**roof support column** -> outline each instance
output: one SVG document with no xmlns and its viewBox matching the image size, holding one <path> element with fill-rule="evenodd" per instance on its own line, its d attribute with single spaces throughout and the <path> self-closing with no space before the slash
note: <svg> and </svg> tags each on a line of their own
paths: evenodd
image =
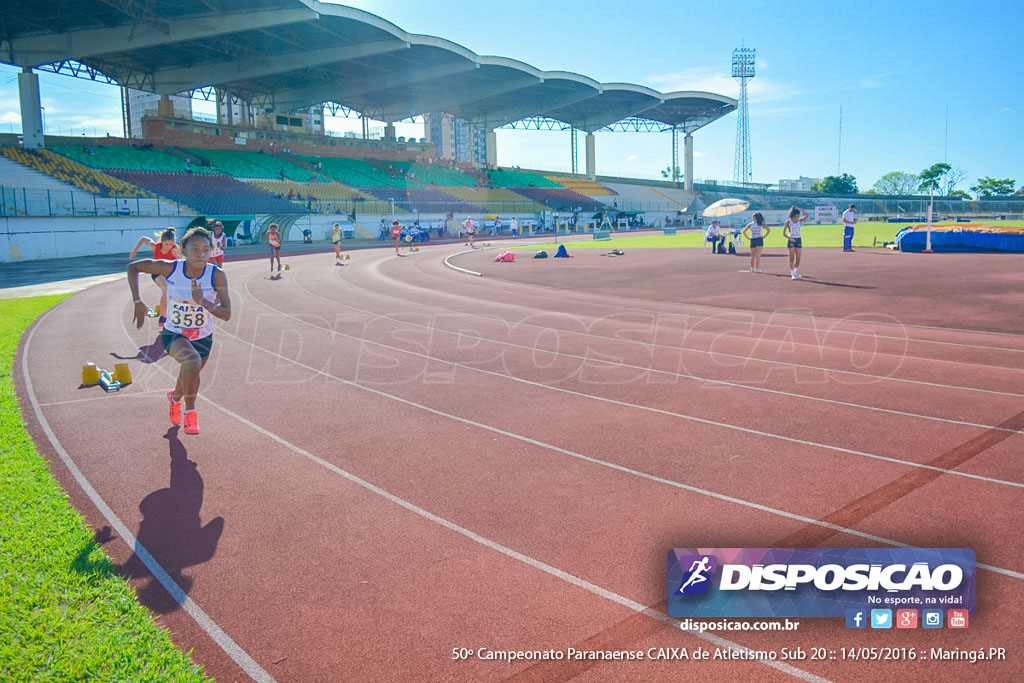
<svg viewBox="0 0 1024 683">
<path fill-rule="evenodd" d="M 686 133 L 684 140 L 684 189 L 688 191 L 693 191 L 693 138 L 692 133 Z"/>
<path fill-rule="evenodd" d="M 486 131 L 486 162 L 488 166 L 495 168 L 497 167 L 496 141 L 496 132 L 493 128 Z"/>
<path fill-rule="evenodd" d="M 577 130 L 570 126 L 571 140 L 571 173 L 574 175 L 578 173 L 578 143 Z"/>
<path fill-rule="evenodd" d="M 586 176 L 588 180 L 595 180 L 596 159 L 595 140 L 594 132 L 587 132 L 585 147 L 586 153 Z"/>
<path fill-rule="evenodd" d="M 38 77 L 30 68 L 24 67 L 22 73 L 18 73 L 18 82 L 23 138 L 23 147 L 27 149 L 45 148 L 42 123 L 42 114 L 40 101 Z"/>
<path fill-rule="evenodd" d="M 386 141 L 397 141 L 397 136 L 395 124 L 392 122 L 387 122 L 385 128 L 384 137 Z"/>
</svg>

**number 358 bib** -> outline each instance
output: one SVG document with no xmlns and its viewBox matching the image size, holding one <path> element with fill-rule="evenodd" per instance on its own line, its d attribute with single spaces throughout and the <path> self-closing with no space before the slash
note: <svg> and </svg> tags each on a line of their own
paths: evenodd
<svg viewBox="0 0 1024 683">
<path fill-rule="evenodd" d="M 180 334 L 191 340 L 199 339 L 204 336 L 203 332 L 209 315 L 204 308 L 192 302 L 169 301 L 169 321 L 172 326 L 180 329 Z"/>
</svg>

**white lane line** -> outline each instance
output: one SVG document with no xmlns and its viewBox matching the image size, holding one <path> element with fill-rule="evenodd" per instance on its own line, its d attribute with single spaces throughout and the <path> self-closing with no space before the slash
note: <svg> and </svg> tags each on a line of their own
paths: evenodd
<svg viewBox="0 0 1024 683">
<path fill-rule="evenodd" d="M 444 264 L 450 268 L 465 273 L 476 276 L 482 277 L 482 273 L 463 268 L 450 263 L 449 259 L 467 253 L 475 253 L 476 249 L 472 250 L 462 251 L 450 255 L 444 259 Z"/>
<path fill-rule="evenodd" d="M 339 377 L 333 374 L 289 358 L 230 333 L 222 334 L 263 353 L 350 387 L 441 417 L 526 443 L 586 462 L 654 482 L 793 520 L 897 547 L 910 548 L 917 547 L 908 544 L 794 513 L 667 479 L 618 464 L 606 461 L 463 417 L 449 413 Z M 1019 580 L 1024 580 L 1024 573 L 977 562 L 978 567 Z"/>
<path fill-rule="evenodd" d="M 332 472 L 404 509 L 490 549 L 593 594 L 677 628 L 680 621 L 637 602 L 490 539 L 428 511 L 329 462 L 279 436 L 207 397 L 201 395 L 197 398 L 257 432 Z M 827 683 L 826 679 L 778 661 L 754 659 L 760 663 L 802 680 Z M 729 649 L 747 654 L 753 653 L 750 649 L 716 635 L 691 631 L 685 633 Z M 229 333 L 224 334 L 262 351 L 265 350 Z M 410 403 L 373 390 L 366 390 L 406 403 Z M 164 368 L 159 368 L 170 377 L 175 376 Z"/>
<path fill-rule="evenodd" d="M 47 317 L 62 304 L 57 305 L 46 312 L 32 327 L 26 339 L 22 359 L 22 370 L 26 390 L 35 415 L 51 444 L 71 474 L 93 504 L 174 600 L 241 669 L 255 681 L 270 682 L 275 680 L 211 618 L 195 603 L 139 541 L 90 483 L 64 448 L 51 428 L 36 397 L 28 367 L 28 359 L 35 332 Z"/>
<path fill-rule="evenodd" d="M 71 404 L 104 400 L 109 400 L 105 391 L 95 396 L 86 398 L 40 403 L 42 407 L 58 406 Z M 125 400 L 137 397 L 141 397 L 157 393 L 167 393 L 163 390 L 145 390 L 147 391 L 129 392 L 122 394 L 119 392 L 115 392 L 119 398 L 118 400 Z"/>
<path fill-rule="evenodd" d="M 280 310 L 253 296 L 246 282 L 245 292 L 261 305 L 278 314 L 334 336 L 344 337 L 363 344 L 369 344 L 438 363 L 531 386 L 591 400 L 634 409 L 763 437 L 886 462 L 904 466 L 935 471 L 945 474 L 1017 488 L 1024 489 L 1024 483 L 1004 480 L 900 459 L 768 432 L 628 402 L 613 399 L 537 382 L 514 376 L 461 364 L 420 353 L 403 349 L 322 327 Z"/>
<path fill-rule="evenodd" d="M 1024 398 L 1024 394 L 918 380 L 887 375 L 882 375 L 774 360 L 752 356 L 678 346 L 672 346 L 661 344 L 607 336 L 558 328 L 552 328 L 497 318 L 515 327 L 538 329 L 542 331 L 562 332 L 587 337 L 614 341 L 641 346 L 647 349 L 662 348 L 677 352 L 691 353 L 715 357 L 734 358 L 748 362 L 761 363 L 821 371 L 829 373 L 863 377 L 881 381 L 889 381 L 948 389 L 968 391 L 1020 398 Z M 403 302 L 405 304 L 415 303 L 391 295 L 374 292 L 350 281 L 346 281 L 353 287 L 369 293 Z M 506 308 L 514 307 L 536 312 L 540 311 L 570 317 L 569 313 L 539 309 L 533 309 L 514 304 L 498 304 Z M 416 303 L 420 306 L 427 306 L 451 313 L 466 315 L 463 311 L 431 304 Z M 1017 371 L 1012 368 L 997 366 L 979 366 L 967 363 L 958 363 L 970 367 L 984 367 L 1002 371 Z M 398 285 L 407 286 L 400 281 L 381 275 Z M 845 351 L 834 347 L 820 347 L 827 350 Z M 407 285 L 417 289 L 427 289 L 414 285 Z M 474 304 L 480 300 L 472 299 Z"/>
<path fill-rule="evenodd" d="M 567 352 L 544 350 L 546 354 L 616 367 L 632 369 L 650 373 L 755 391 L 841 406 L 963 426 L 1014 433 L 1024 433 L 1024 430 L 1014 430 L 998 426 L 951 419 L 920 414 L 819 397 L 746 384 L 703 377 L 698 375 L 675 372 L 611 361 L 572 354 Z M 388 320 L 400 324 L 424 329 L 433 332 L 439 332 L 461 338 L 461 333 L 399 319 L 373 311 L 360 308 L 323 296 L 302 286 L 296 277 L 291 280 L 298 288 L 309 295 L 337 306 L 367 314 L 376 319 Z M 536 352 L 537 348 L 497 340 L 481 335 L 473 340 L 529 351 Z M 487 321 L 491 320 L 479 315 L 465 314 L 466 318 Z"/>
<path fill-rule="evenodd" d="M 488 279 L 489 283 L 502 283 L 516 285 L 528 289 L 536 288 L 574 294 L 600 297 L 611 302 L 579 301 L 574 303 L 652 313 L 664 313 L 652 309 L 638 308 L 635 302 L 650 304 L 649 300 L 600 293 L 590 294 L 573 290 L 563 290 L 547 285 L 499 279 Z M 772 312 L 772 316 L 793 317 L 812 321 L 825 320 L 843 323 L 857 323 L 890 327 L 923 329 L 947 332 L 959 332 L 983 335 L 1005 336 L 1024 340 L 1024 335 L 1013 333 L 919 325 L 878 321 L 870 321 L 822 316 L 811 316 L 789 312 Z M 874 332 L 856 332 L 840 330 L 829 330 L 837 334 L 876 336 L 880 338 L 962 347 L 997 350 L 1024 353 L 1024 349 L 1007 347 L 970 344 L 918 338 L 881 335 Z M 760 311 L 722 307 L 690 302 L 661 302 L 667 305 L 686 306 L 718 312 L 710 319 L 719 319 L 720 313 L 769 315 Z M 794 330 L 817 331 L 813 328 L 762 322 L 757 324 Z M 566 297 L 547 296 L 528 291 L 527 296 L 566 303 Z M 415 269 L 422 275 L 453 284 L 458 281 L 431 274 L 419 269 Z M 476 285 L 486 291 L 508 293 L 508 289 L 496 286 Z"/>
</svg>

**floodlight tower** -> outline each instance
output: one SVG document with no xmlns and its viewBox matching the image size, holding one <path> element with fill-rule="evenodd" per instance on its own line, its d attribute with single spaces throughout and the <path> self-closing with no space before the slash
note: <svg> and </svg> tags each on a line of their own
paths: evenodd
<svg viewBox="0 0 1024 683">
<path fill-rule="evenodd" d="M 740 92 L 734 167 L 734 181 L 746 183 L 752 182 L 752 163 L 750 145 L 747 87 L 747 81 L 755 76 L 755 64 L 756 48 L 740 48 L 734 50 L 732 56 L 732 78 L 740 78 Z"/>
</svg>

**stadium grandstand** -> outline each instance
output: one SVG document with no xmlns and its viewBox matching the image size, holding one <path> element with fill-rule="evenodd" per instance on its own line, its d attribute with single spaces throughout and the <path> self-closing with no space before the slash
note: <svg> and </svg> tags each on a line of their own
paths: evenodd
<svg viewBox="0 0 1024 683">
<path fill-rule="evenodd" d="M 149 0 L 123 4 L 94 0 L 81 0 L 72 6 L 53 0 L 27 0 L 0 8 L 0 61 L 18 66 L 23 134 L 0 135 L 0 215 L 11 218 L 46 216 L 167 216 L 187 223 L 198 214 L 265 225 L 268 216 L 305 216 L 322 237 L 332 220 L 373 225 L 383 216 L 442 220 L 457 215 L 518 215 L 544 227 L 569 213 L 585 220 L 599 212 L 622 212 L 655 222 L 696 223 L 702 208 L 725 196 L 749 200 L 750 210 L 783 211 L 793 204 L 805 206 L 855 204 L 865 218 L 923 214 L 922 197 L 840 196 L 774 192 L 765 185 L 694 182 L 693 136 L 702 128 L 737 109 L 736 99 L 700 91 L 659 92 L 639 85 L 600 83 L 577 73 L 540 70 L 513 59 L 480 55 L 443 38 L 408 33 L 379 17 L 357 9 L 305 0 L 188 0 L 170 5 Z M 44 136 L 39 100 L 38 71 L 85 77 L 160 96 L 155 109 L 141 115 L 141 130 L 129 130 L 131 117 L 124 110 L 125 138 Z M 674 165 L 679 146 L 683 147 L 680 182 L 597 176 L 595 136 L 606 131 L 671 133 Z M 586 133 L 585 167 L 570 173 L 498 166 L 495 129 L 544 126 Z M 395 124 L 440 111 L 473 127 L 485 143 L 484 157 L 456 160 L 425 123 L 426 139 L 397 138 Z M 936 201 L 936 212 L 950 216 L 1021 212 L 1020 202 L 943 199 Z M 169 96 L 183 92 L 211 92 L 219 104 L 217 121 L 196 120 L 175 112 Z M 363 119 L 363 137 L 326 136 L 321 121 L 326 110 Z M 96 230 L 96 248 L 121 249 Z M 385 123 L 380 136 L 369 135 L 370 120 Z M 319 128 L 297 115 L 315 113 Z"/>
</svg>

